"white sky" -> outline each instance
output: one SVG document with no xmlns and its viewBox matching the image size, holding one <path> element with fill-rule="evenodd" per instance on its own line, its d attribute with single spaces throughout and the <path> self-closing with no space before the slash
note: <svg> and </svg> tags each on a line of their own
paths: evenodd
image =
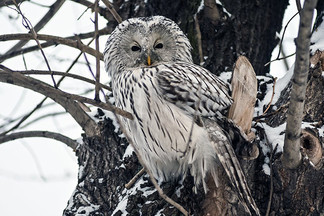
<svg viewBox="0 0 324 216">
<path fill-rule="evenodd" d="M 48 139 L 21 139 L 0 145 L 0 215 L 9 216 L 19 216 L 24 215 L 43 216 L 45 211 L 47 216 L 54 216 L 61 215 L 77 183 L 77 171 L 78 167 L 76 158 L 70 148 L 64 144 Z M 78 22 L 77 18 L 81 15 L 85 8 L 66 0 L 60 11 L 40 33 L 64 36 L 69 36 L 76 33 L 93 31 L 94 26 L 90 19 L 94 16 L 90 11 L 86 12 Z M 2 101 L 0 117 L 16 118 L 31 110 L 43 99 L 42 95 L 7 84 L 0 83 L 0 101 Z M 24 130 L 46 130 L 60 132 L 74 139 L 79 138 L 82 132 L 81 128 L 67 114 L 54 117 L 50 117 L 24 128 Z M 79 51 L 61 46 L 44 49 L 49 60 L 52 70 L 66 71 L 71 61 L 78 55 Z M 27 30 L 21 25 L 20 17 L 12 10 L 3 7 L 0 11 L 0 23 L 1 29 L 0 34 L 5 34 L 21 32 L 26 34 Z M 296 51 L 293 40 L 297 35 L 297 28 L 300 16 L 296 17 L 288 27 L 284 42 L 284 48 L 287 55 Z M 27 18 L 35 25 L 48 9 L 25 2 L 21 8 Z M 73 93 L 79 93 L 94 86 L 68 79 L 62 83 L 61 89 Z M 46 69 L 44 62 L 40 54 L 38 52 L 25 55 L 28 69 Z M 12 69 L 24 69 L 23 58 L 20 56 L 4 62 L 4 65 Z M 271 63 L 271 73 L 275 76 L 282 76 L 284 71 L 282 61 Z M 59 105 L 52 105 L 32 116 L 31 120 L 45 113 L 64 111 Z M 83 63 L 74 67 L 73 72 L 91 78 L 87 68 Z M 284 25 L 296 11 L 295 1 L 291 0 L 290 12 L 285 15 Z M 0 54 L 4 52 L 17 42 L 0 42 Z M 107 35 L 100 38 L 100 49 L 103 50 Z M 8 21 L 8 14 L 19 19 L 13 21 Z M 104 19 L 100 19 L 100 28 L 106 24 Z M 294 57 L 288 59 L 290 67 L 294 61 Z M 91 60 L 94 72 L 94 58 L 87 56 Z M 102 72 L 103 83 L 107 78 L 104 72 Z M 50 5 L 55 1 L 46 1 L 46 5 Z M 29 45 L 35 45 L 35 41 L 30 41 Z M 50 81 L 49 77 L 40 79 Z M 273 56 L 277 55 L 277 48 Z M 49 100 L 45 104 L 53 103 Z M 103 64 L 100 69 L 104 71 Z M 88 97 L 93 97 L 91 92 Z M 1 126 L 4 120 L 0 120 Z M 82 56 L 81 61 L 85 62 Z"/>
</svg>

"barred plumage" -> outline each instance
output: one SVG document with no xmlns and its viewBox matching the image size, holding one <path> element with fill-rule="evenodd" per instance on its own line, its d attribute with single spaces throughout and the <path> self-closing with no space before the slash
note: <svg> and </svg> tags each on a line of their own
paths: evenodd
<svg viewBox="0 0 324 216">
<path fill-rule="evenodd" d="M 216 168 L 219 158 L 221 163 L 226 161 L 220 151 L 231 147 L 227 137 L 221 129 L 217 127 L 219 143 L 211 142 L 206 128 L 194 117 L 214 117 L 219 115 L 231 105 L 232 100 L 229 94 L 230 89 L 225 83 L 205 69 L 192 63 L 191 46 L 188 39 L 176 24 L 171 20 L 161 16 L 128 19 L 120 24 L 113 32 L 108 39 L 104 55 L 106 71 L 112 78 L 112 88 L 116 106 L 134 114 L 134 120 L 122 119 L 125 129 L 132 139 L 144 162 L 158 180 L 165 181 L 184 177 L 188 170 L 194 178 L 196 187 L 202 183 L 206 192 L 205 176 L 210 172 L 214 178 L 217 186 L 217 180 Z M 227 170 L 230 180 L 234 181 L 231 175 L 237 175 L 231 170 Z M 239 176 L 244 176 L 241 169 L 234 166 L 233 169 L 238 169 Z M 235 155 L 229 154 L 232 158 L 237 161 Z M 249 190 L 244 181 L 244 190 Z M 235 186 L 241 182 L 231 182 Z M 227 166 L 225 169 L 232 169 Z"/>
</svg>

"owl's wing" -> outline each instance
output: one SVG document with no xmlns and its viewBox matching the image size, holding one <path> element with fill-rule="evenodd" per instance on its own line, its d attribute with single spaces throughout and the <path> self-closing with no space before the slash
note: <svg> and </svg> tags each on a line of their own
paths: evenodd
<svg viewBox="0 0 324 216">
<path fill-rule="evenodd" d="M 230 90 L 228 85 L 207 70 L 197 65 L 183 62 L 176 62 L 178 63 L 166 64 L 162 64 L 158 66 L 158 71 L 156 75 L 159 89 L 166 100 L 176 105 L 187 112 L 192 115 L 209 116 L 213 116 L 229 107 L 232 103 L 232 99 L 229 94 Z"/>
</svg>

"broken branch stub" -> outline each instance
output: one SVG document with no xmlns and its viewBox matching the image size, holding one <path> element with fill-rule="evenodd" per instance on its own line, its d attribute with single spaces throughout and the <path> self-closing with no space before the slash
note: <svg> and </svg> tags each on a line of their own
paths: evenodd
<svg viewBox="0 0 324 216">
<path fill-rule="evenodd" d="M 256 99 L 257 93 L 257 82 L 256 75 L 252 66 L 247 58 L 241 55 L 236 62 L 234 68 L 232 76 L 232 83 L 231 81 L 232 89 L 232 97 L 234 101 L 232 105 L 229 110 L 228 117 L 234 121 L 236 125 L 240 126 L 243 131 L 249 136 L 251 128 L 252 121 Z"/>
</svg>

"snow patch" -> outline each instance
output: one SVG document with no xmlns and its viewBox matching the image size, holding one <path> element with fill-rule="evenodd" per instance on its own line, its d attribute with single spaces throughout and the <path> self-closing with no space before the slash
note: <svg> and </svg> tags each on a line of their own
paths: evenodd
<svg viewBox="0 0 324 216">
<path fill-rule="evenodd" d="M 76 216 L 87 216 L 91 214 L 92 212 L 97 211 L 100 207 L 100 205 L 95 205 L 91 204 L 90 206 L 82 207 L 82 206 L 78 208 L 77 213 L 76 211 Z"/>
<path fill-rule="evenodd" d="M 204 5 L 204 0 L 201 0 L 200 5 L 197 10 L 196 14 L 198 14 L 202 9 L 203 11 Z"/>
<path fill-rule="evenodd" d="M 76 140 L 76 141 L 79 145 L 83 145 L 83 137 L 78 137 Z"/>
<path fill-rule="evenodd" d="M 160 210 L 154 215 L 157 216 L 164 216 L 166 215 L 161 212 L 165 209 L 164 208 Z"/>
<path fill-rule="evenodd" d="M 84 181 L 80 182 L 78 185 L 79 187 L 83 187 L 84 185 Z"/>
<path fill-rule="evenodd" d="M 263 164 L 262 168 L 263 166 L 263 171 L 266 175 L 270 175 L 270 168 L 268 164 Z"/>
<path fill-rule="evenodd" d="M 135 12 L 137 12 L 139 8 L 139 5 L 136 5 L 134 9 Z"/>
<path fill-rule="evenodd" d="M 152 194 L 156 191 L 156 189 L 151 187 L 145 187 L 143 188 L 140 186 L 147 182 L 143 179 L 143 175 L 134 185 L 133 187 L 127 190 L 128 189 L 124 189 L 120 198 L 119 197 L 119 202 L 116 208 L 113 212 L 112 215 L 113 215 L 119 211 L 123 214 L 121 215 L 124 216 L 128 215 L 128 213 L 126 210 L 128 200 L 129 196 L 134 195 L 138 192 L 136 191 L 142 191 L 144 196 L 146 197 Z"/>
<path fill-rule="evenodd" d="M 83 176 L 84 167 L 85 166 L 81 165 L 79 167 L 78 179 L 81 179 L 81 176 Z"/>
<path fill-rule="evenodd" d="M 82 206 L 77 209 L 76 216 L 84 216 L 91 215 L 92 212 L 97 211 L 100 207 L 100 205 L 95 205 L 90 203 L 90 202 L 84 194 L 79 193 L 78 195 L 77 195 L 79 199 L 83 199 L 81 200 L 89 205 L 87 206 Z M 73 193 L 73 194 L 70 199 L 68 203 L 68 205 L 67 209 L 71 209 L 73 205 L 73 198 L 76 192 L 75 190 Z"/>
<path fill-rule="evenodd" d="M 113 112 L 101 109 L 100 108 L 100 113 L 98 110 L 99 108 L 96 107 L 88 113 L 91 118 L 97 123 L 101 121 L 105 118 L 107 118 L 111 119 L 115 128 L 114 132 L 117 133 L 119 131 L 119 127 L 120 127 L 115 116 Z"/>
<path fill-rule="evenodd" d="M 275 104 L 278 100 L 281 94 L 281 93 L 285 88 L 287 86 L 293 75 L 294 69 L 294 64 L 289 70 L 284 77 L 281 78 L 276 81 L 274 95 L 271 105 Z M 271 99 L 273 92 L 273 85 L 272 83 L 267 85 L 267 92 L 263 100 L 261 102 L 260 100 L 259 106 L 255 108 L 255 116 L 261 115 L 263 112 L 263 107 L 268 105 L 271 100 Z M 260 78 L 259 76 L 258 79 Z"/>
<path fill-rule="evenodd" d="M 283 151 L 285 132 L 286 127 L 286 123 L 274 128 L 265 124 L 263 124 L 263 127 L 267 136 L 269 143 L 272 144 L 272 149 L 275 149 L 276 145 L 278 145 L 277 149 L 277 153 Z"/>
<path fill-rule="evenodd" d="M 222 72 L 219 77 L 222 81 L 229 83 L 229 82 L 231 79 L 232 75 L 232 71 L 228 72 Z"/>
<path fill-rule="evenodd" d="M 318 129 L 319 135 L 320 137 L 324 137 L 324 126 L 322 126 L 322 127 Z"/>
<path fill-rule="evenodd" d="M 216 4 L 218 4 L 222 6 L 223 7 L 223 11 L 230 17 L 232 16 L 231 13 L 230 14 L 222 4 L 220 1 L 221 0 L 216 0 Z"/>
<path fill-rule="evenodd" d="M 125 216 L 129 213 L 126 211 L 127 201 L 128 203 L 128 198 L 126 195 L 126 198 L 119 201 L 119 202 L 116 208 L 112 214 L 113 215 L 119 211 L 123 212 L 122 213 L 122 215 L 120 216 Z"/>
<path fill-rule="evenodd" d="M 310 47 L 311 53 L 313 54 L 318 50 L 323 51 L 324 49 L 324 36 L 323 38 L 324 32 L 324 22 L 322 22 L 320 26 L 314 31 L 311 37 L 311 43 L 312 45 Z"/>
<path fill-rule="evenodd" d="M 123 160 L 127 157 L 131 156 L 133 154 L 134 150 L 134 148 L 129 144 L 127 147 L 123 156 Z"/>
</svg>

